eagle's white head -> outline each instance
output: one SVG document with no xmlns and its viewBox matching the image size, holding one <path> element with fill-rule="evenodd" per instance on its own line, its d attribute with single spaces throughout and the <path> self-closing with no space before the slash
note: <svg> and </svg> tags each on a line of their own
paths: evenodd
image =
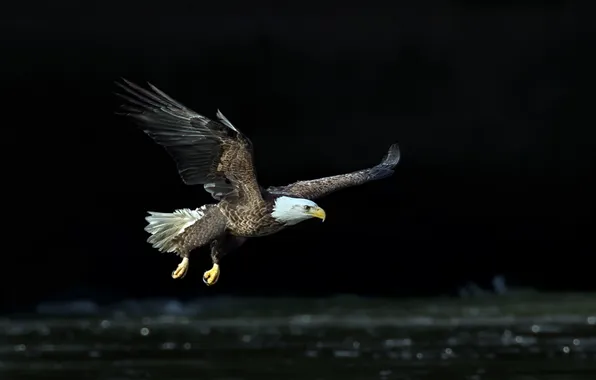
<svg viewBox="0 0 596 380">
<path fill-rule="evenodd" d="M 273 211 L 271 215 L 277 220 L 288 225 L 293 225 L 313 217 L 322 219 L 324 221 L 326 216 L 325 211 L 312 201 L 307 199 L 295 198 L 285 196 L 281 196 L 275 200 Z"/>
</svg>

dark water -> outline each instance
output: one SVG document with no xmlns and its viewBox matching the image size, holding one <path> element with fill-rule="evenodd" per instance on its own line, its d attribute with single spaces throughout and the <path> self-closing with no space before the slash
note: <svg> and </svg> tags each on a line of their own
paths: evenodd
<svg viewBox="0 0 596 380">
<path fill-rule="evenodd" d="M 0 318 L 0 380 L 71 379 L 309 379 L 467 379 L 471 380 L 596 379 L 596 303 L 593 295 L 547 295 L 527 294 L 515 296 L 496 296 L 468 299 L 452 299 L 404 301 L 342 297 L 320 300 L 282 299 L 219 299 L 183 304 L 174 301 L 128 302 L 102 310 L 89 303 L 42 306 L 40 316 Z M 70 317 L 59 316 L 70 312 Z"/>
</svg>

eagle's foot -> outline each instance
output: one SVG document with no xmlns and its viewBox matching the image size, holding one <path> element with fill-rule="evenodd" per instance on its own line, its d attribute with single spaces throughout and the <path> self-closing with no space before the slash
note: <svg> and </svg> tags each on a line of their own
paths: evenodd
<svg viewBox="0 0 596 380">
<path fill-rule="evenodd" d="M 176 269 L 172 273 L 172 278 L 177 279 L 179 279 L 184 278 L 188 270 L 189 265 L 189 261 L 188 257 L 184 257 Z"/>
<path fill-rule="evenodd" d="M 215 284 L 218 280 L 220 273 L 220 269 L 218 264 L 214 263 L 212 268 L 204 273 L 203 277 L 203 281 L 207 286 L 211 286 Z"/>
</svg>

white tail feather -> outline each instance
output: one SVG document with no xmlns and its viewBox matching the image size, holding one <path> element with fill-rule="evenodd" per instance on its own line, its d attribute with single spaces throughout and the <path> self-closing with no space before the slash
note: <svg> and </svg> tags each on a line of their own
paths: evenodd
<svg viewBox="0 0 596 380">
<path fill-rule="evenodd" d="M 152 235 L 146 240 L 161 252 L 175 252 L 178 248 L 174 238 L 184 232 L 185 229 L 192 225 L 203 217 L 206 210 L 206 205 L 194 210 L 186 209 L 180 209 L 176 210 L 172 213 L 149 212 L 150 215 L 145 218 L 148 223 L 144 230 Z"/>
</svg>

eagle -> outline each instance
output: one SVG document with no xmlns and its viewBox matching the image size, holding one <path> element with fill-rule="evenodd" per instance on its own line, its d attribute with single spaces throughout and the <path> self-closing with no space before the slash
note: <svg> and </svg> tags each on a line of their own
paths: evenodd
<svg viewBox="0 0 596 380">
<path fill-rule="evenodd" d="M 161 252 L 175 253 L 181 258 L 181 262 L 171 275 L 175 279 L 182 279 L 188 273 L 190 253 L 201 246 L 210 245 L 212 268 L 203 273 L 203 282 L 209 286 L 214 285 L 220 277 L 220 260 L 229 252 L 240 247 L 248 238 L 270 235 L 310 218 L 326 219 L 326 212 L 313 201 L 338 190 L 391 176 L 400 159 L 400 150 L 397 143 L 392 145 L 380 163 L 370 168 L 349 173 L 316 179 L 296 182 L 285 186 L 275 186 L 264 188 L 258 183 L 253 161 L 253 146 L 250 140 L 217 109 L 216 120 L 210 119 L 186 107 L 148 82 L 148 88 L 144 88 L 127 80 L 115 83 L 124 91 L 115 94 L 125 100 L 117 114 L 129 117 L 149 136 L 166 150 L 175 162 L 179 175 L 186 185 L 201 185 L 219 203 L 206 205 L 193 209 L 179 209 L 172 212 L 148 212 L 146 230 L 150 235 L 146 241 Z"/>
</svg>

